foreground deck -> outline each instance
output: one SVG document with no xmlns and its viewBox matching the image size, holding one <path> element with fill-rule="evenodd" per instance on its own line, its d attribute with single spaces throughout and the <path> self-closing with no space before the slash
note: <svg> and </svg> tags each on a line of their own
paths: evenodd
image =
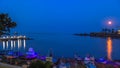
<svg viewBox="0 0 120 68">
<path fill-rule="evenodd" d="M 0 68 L 23 68 L 21 67 L 12 65 L 3 63 L 0 63 Z"/>
</svg>

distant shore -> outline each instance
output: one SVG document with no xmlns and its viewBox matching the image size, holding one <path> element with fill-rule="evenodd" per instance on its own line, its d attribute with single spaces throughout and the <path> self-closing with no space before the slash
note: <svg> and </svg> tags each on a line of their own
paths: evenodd
<svg viewBox="0 0 120 68">
<path fill-rule="evenodd" d="M 72 35 L 80 36 L 84 36 L 97 37 L 105 38 L 109 37 L 113 38 L 118 39 L 120 38 L 120 30 L 108 29 L 104 28 L 106 29 L 101 29 L 103 30 L 99 32 L 95 32 L 85 33 L 76 33 Z"/>
<path fill-rule="evenodd" d="M 99 32 L 93 32 L 89 33 L 77 33 L 72 35 L 79 36 L 85 36 L 96 37 L 105 38 L 109 37 L 117 39 L 120 39 L 120 34 L 112 33 Z"/>
</svg>

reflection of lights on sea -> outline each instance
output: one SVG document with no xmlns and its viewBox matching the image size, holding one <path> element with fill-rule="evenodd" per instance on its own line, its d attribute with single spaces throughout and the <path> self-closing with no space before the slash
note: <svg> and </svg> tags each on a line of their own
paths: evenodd
<svg viewBox="0 0 120 68">
<path fill-rule="evenodd" d="M 6 41 L 7 49 L 8 47 L 8 41 Z"/>
<path fill-rule="evenodd" d="M 16 41 L 14 41 L 14 48 L 16 45 Z"/>
<path fill-rule="evenodd" d="M 13 49 L 13 41 L 11 39 L 11 49 Z"/>
<path fill-rule="evenodd" d="M 22 44 L 22 43 L 21 39 L 20 41 L 19 39 L 20 43 L 20 48 Z"/>
<path fill-rule="evenodd" d="M 112 56 L 111 58 L 112 54 L 112 41 L 110 37 L 107 39 L 107 56 L 108 60 L 112 60 Z"/>
<path fill-rule="evenodd" d="M 18 47 L 18 49 L 23 46 L 25 49 L 26 45 L 26 36 L 25 36 L 19 35 L 21 36 L 6 36 L 1 38 L 3 38 L 2 45 L 3 43 L 2 48 L 5 49 L 10 49 L 8 48 L 13 49 L 17 47 Z M 10 47 L 9 45 L 10 43 Z M 17 39 L 17 40 L 16 41 L 16 39 Z M 16 45 L 17 45 L 17 46 L 16 47 Z"/>
<path fill-rule="evenodd" d="M 24 38 L 24 44 L 23 42 L 24 45 L 24 49 L 26 46 L 26 40 Z"/>
<path fill-rule="evenodd" d="M 5 41 L 3 41 L 3 49 L 5 49 Z"/>
<path fill-rule="evenodd" d="M 18 50 L 20 47 L 20 42 L 18 38 Z"/>
</svg>

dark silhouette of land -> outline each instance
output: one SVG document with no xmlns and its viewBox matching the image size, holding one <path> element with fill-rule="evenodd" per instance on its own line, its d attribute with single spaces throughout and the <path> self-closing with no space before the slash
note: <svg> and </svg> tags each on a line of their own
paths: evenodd
<svg viewBox="0 0 120 68">
<path fill-rule="evenodd" d="M 73 35 L 80 36 L 84 36 L 97 37 L 105 38 L 108 37 L 119 39 L 120 37 L 120 30 L 108 29 L 105 28 L 104 30 L 103 28 L 101 32 L 96 32 L 84 33 L 77 33 Z"/>
</svg>

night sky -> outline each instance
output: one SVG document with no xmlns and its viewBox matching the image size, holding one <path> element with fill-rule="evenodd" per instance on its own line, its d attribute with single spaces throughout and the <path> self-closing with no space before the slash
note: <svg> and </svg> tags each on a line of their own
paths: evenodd
<svg viewBox="0 0 120 68">
<path fill-rule="evenodd" d="M 104 27 L 112 27 L 112 28 L 120 25 L 120 0 L 0 0 L 0 13 L 8 13 L 11 18 L 12 16 L 13 21 L 17 22 L 18 26 L 14 29 L 11 31 L 23 32 L 27 32 L 50 33 L 75 33 L 84 32 L 99 31 Z M 113 24 L 109 26 L 106 22 L 109 21 L 110 19 L 113 23 Z"/>
</svg>

